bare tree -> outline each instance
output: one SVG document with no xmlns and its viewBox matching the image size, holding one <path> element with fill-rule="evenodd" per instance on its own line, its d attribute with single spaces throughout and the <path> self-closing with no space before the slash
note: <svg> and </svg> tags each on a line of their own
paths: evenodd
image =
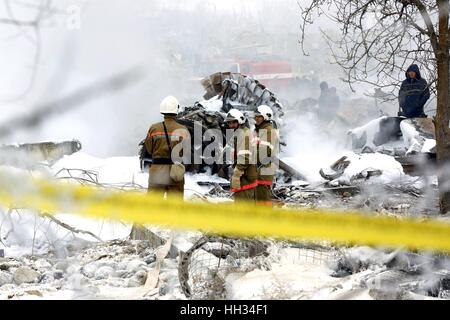
<svg viewBox="0 0 450 320">
<path fill-rule="evenodd" d="M 21 94 L 9 100 L 18 100 L 26 96 L 31 91 L 36 80 L 39 61 L 41 54 L 41 33 L 40 29 L 43 21 L 44 21 L 50 17 L 56 12 L 52 5 L 52 0 L 41 0 L 34 4 L 20 1 L 4 0 L 3 5 L 5 9 L 5 13 L 0 16 L 0 26 L 17 28 L 18 32 L 18 36 L 24 37 L 28 41 L 34 45 L 35 49 L 33 55 L 33 63 L 28 84 Z M 34 18 L 25 20 L 17 16 L 15 8 L 28 9 L 28 11 L 34 12 Z"/>
<path fill-rule="evenodd" d="M 301 27 L 301 44 L 303 49 L 308 26 L 321 17 L 325 17 L 335 22 L 340 32 L 339 40 L 333 39 L 327 32 L 322 31 L 329 43 L 335 62 L 344 69 L 347 76 L 345 80 L 353 90 L 353 83 L 364 82 L 389 91 L 394 95 L 407 66 L 414 62 L 420 63 L 431 89 L 437 95 L 437 111 L 435 119 L 438 163 L 441 172 L 438 176 L 440 193 L 440 208 L 442 213 L 450 212 L 450 191 L 448 187 L 450 175 L 445 168 L 450 162 L 449 93 L 449 0 L 313 0 L 306 8 L 300 5 L 302 22 Z"/>
</svg>

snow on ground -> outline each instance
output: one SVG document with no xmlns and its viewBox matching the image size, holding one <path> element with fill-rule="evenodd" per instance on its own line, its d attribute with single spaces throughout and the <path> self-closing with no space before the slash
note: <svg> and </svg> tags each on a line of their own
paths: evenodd
<svg viewBox="0 0 450 320">
<path fill-rule="evenodd" d="M 283 248 L 271 253 L 272 262 L 270 270 L 262 270 L 258 269 L 247 273 L 232 273 L 227 276 L 227 298 L 241 300 L 264 299 L 321 299 L 321 294 L 326 291 L 333 291 L 343 280 L 330 276 L 334 271 L 327 266 L 327 261 L 321 261 L 313 255 L 316 253 L 311 250 L 295 248 Z"/>
<path fill-rule="evenodd" d="M 58 251 L 62 250 L 75 239 L 74 233 L 43 217 L 37 216 L 30 212 L 23 210 L 9 214 L 0 210 L 1 227 L 0 236 L 8 235 L 8 239 L 3 241 L 8 245 L 4 249 L 6 257 L 15 257 L 32 254 L 42 254 L 51 249 Z M 60 178 L 72 177 L 90 180 L 94 179 L 99 183 L 118 187 L 134 184 L 134 187 L 142 188 L 142 192 L 146 191 L 148 178 L 148 174 L 141 171 L 138 157 L 117 157 L 102 159 L 93 157 L 81 151 L 70 156 L 66 156 L 54 164 L 50 169 L 50 173 Z M 80 230 L 91 232 L 104 241 L 126 238 L 130 233 L 132 225 L 114 221 L 90 219 L 67 213 L 58 213 L 54 217 L 60 221 Z M 198 186 L 196 181 L 207 181 L 215 183 L 223 183 L 228 181 L 217 176 L 213 177 L 206 174 L 191 175 L 187 173 L 185 184 L 185 198 L 189 199 L 196 195 L 203 195 L 210 191 L 214 186 Z M 97 241 L 94 237 L 88 234 L 77 233 L 75 237 L 88 241 Z M 182 237 L 177 237 L 173 240 L 185 249 L 190 244 L 183 241 Z M 8 167 L 7 169 L 21 173 L 23 170 Z M 218 199 L 215 201 L 226 201 L 226 199 Z M 0 241 L 0 248 L 4 247 Z"/>
<path fill-rule="evenodd" d="M 380 132 L 380 126 L 382 122 L 383 121 L 389 117 L 385 116 L 378 118 L 373 120 L 366 124 L 360 127 L 350 130 L 350 133 L 356 137 L 357 139 L 361 139 L 365 133 L 366 137 L 366 143 L 365 145 L 373 149 L 376 149 L 375 144 L 374 145 L 375 138 L 378 132 Z"/>
<path fill-rule="evenodd" d="M 34 253 L 41 254 L 50 249 L 61 250 L 75 238 L 74 233 L 60 226 L 47 218 L 36 216 L 32 213 L 23 210 L 9 214 L 0 211 L 3 223 L 0 234 L 3 238 L 8 233 L 12 234 L 7 239 L 8 246 L 5 250 L 6 256 L 17 256 Z M 53 165 L 50 169 L 50 173 L 60 178 L 71 177 L 89 179 L 101 183 L 120 186 L 132 183 L 147 188 L 147 174 L 140 172 L 138 157 L 120 157 L 104 159 L 96 158 L 82 152 L 65 157 Z M 132 226 L 115 221 L 88 219 L 73 214 L 59 213 L 53 216 L 60 221 L 78 229 L 91 232 L 104 241 L 123 238 L 129 235 Z M 94 237 L 88 234 L 78 234 L 76 236 L 87 241 L 97 241 Z M 70 172 L 65 170 L 70 168 Z"/>
<path fill-rule="evenodd" d="M 408 149 L 407 154 L 414 152 L 420 152 L 427 153 L 431 151 L 436 145 L 436 140 L 434 139 L 424 138 L 419 132 L 416 127 L 407 121 L 404 121 L 400 123 L 404 144 L 407 149 Z"/>
<path fill-rule="evenodd" d="M 170 256 L 164 260 L 161 269 L 159 287 L 143 295 L 141 289 L 147 273 L 155 268 L 155 248 L 141 245 L 139 241 L 127 240 L 132 226 L 114 221 L 88 219 L 65 213 L 58 213 L 55 217 L 72 227 L 91 232 L 106 242 L 99 243 L 91 235 L 71 232 L 47 218 L 37 216 L 25 210 L 8 213 L 0 211 L 2 221 L 0 229 L 0 248 L 5 249 L 5 258 L 0 258 L 0 299 L 186 299 L 181 290 L 178 275 L 178 256 Z M 374 265 L 345 276 L 334 277 L 336 257 L 327 257 L 326 262 L 321 260 L 316 251 L 307 252 L 303 249 L 293 248 L 280 248 L 276 246 L 264 260 L 269 267 L 228 274 L 225 281 L 227 298 L 232 299 L 373 299 L 369 289 L 361 284 L 366 276 L 382 268 L 375 261 L 383 261 L 383 252 L 375 250 L 354 251 L 348 255 L 358 266 L 363 264 Z M 63 158 L 51 167 L 51 172 L 61 178 L 70 176 L 88 179 L 93 173 L 99 183 L 117 186 L 132 184 L 146 192 L 148 174 L 141 172 L 138 157 L 120 157 L 100 159 L 81 152 Z M 352 176 L 368 168 L 383 170 L 383 174 L 378 179 L 383 183 L 405 177 L 400 164 L 391 157 L 383 154 L 366 154 L 358 155 L 352 152 L 345 152 L 317 160 L 297 157 L 285 158 L 286 162 L 306 174 L 309 179 L 320 181 L 319 169 L 330 165 L 344 154 L 351 162 L 344 174 Z M 185 197 L 189 200 L 199 194 L 206 195 L 214 186 L 198 186 L 196 181 L 207 181 L 217 183 L 228 182 L 223 179 L 205 174 L 187 174 Z M 175 231 L 173 244 L 178 250 L 187 251 L 201 236 L 199 232 Z M 163 239 L 167 239 L 171 231 L 151 226 L 152 231 Z"/>
<path fill-rule="evenodd" d="M 323 181 L 323 179 L 319 173 L 320 169 L 324 169 L 325 172 L 329 170 L 330 165 L 345 155 L 350 162 L 350 164 L 343 174 L 342 178 L 347 178 L 348 180 L 352 177 L 360 173 L 366 169 L 374 169 L 382 171 L 382 175 L 375 178 L 379 182 L 385 183 L 399 180 L 400 178 L 405 177 L 402 165 L 392 157 L 384 154 L 377 153 L 359 154 L 349 151 L 346 151 L 337 153 L 332 156 L 326 157 L 321 156 L 319 157 L 312 154 L 292 158 L 294 157 L 283 158 L 282 160 L 306 176 L 307 179 L 311 182 Z"/>
<path fill-rule="evenodd" d="M 222 183 L 229 183 L 229 181 L 225 179 L 221 178 L 216 175 L 212 176 L 206 173 L 195 174 L 187 173 L 185 176 L 185 199 L 189 199 L 196 195 L 202 195 L 206 194 L 214 188 L 214 185 L 205 186 L 201 186 L 196 183 L 199 182 Z M 226 201 L 226 199 L 222 199 L 222 201 Z"/>
<path fill-rule="evenodd" d="M 374 153 L 368 154 L 363 154 L 359 155 L 352 152 L 348 152 L 343 154 L 343 156 L 347 156 L 348 160 L 351 161 L 349 167 L 345 170 L 344 175 L 349 179 L 354 176 L 360 173 L 364 170 L 370 168 L 380 170 L 382 171 L 382 175 L 376 178 L 380 182 L 386 183 L 391 182 L 397 180 L 404 175 L 402 165 L 392 157 L 387 155 Z"/>
<path fill-rule="evenodd" d="M 293 264 L 279 264 L 274 266 L 271 271 L 256 270 L 243 275 L 239 275 L 231 274 L 228 278 L 228 285 L 229 299 L 246 300 L 274 299 L 293 300 L 319 300 L 330 299 L 331 295 L 335 296 L 347 294 L 348 295 L 357 293 L 354 299 L 374 300 L 368 293 L 368 290 L 361 290 L 358 281 L 363 274 L 343 279 L 330 276 L 333 271 L 324 266 L 304 262 Z"/>
<path fill-rule="evenodd" d="M 115 157 L 104 159 L 96 158 L 82 152 L 79 152 L 72 155 L 64 157 L 52 166 L 52 170 L 55 174 L 65 169 L 78 169 L 95 172 L 97 175 L 99 183 L 118 184 L 135 183 L 145 188 L 147 187 L 148 174 L 140 171 L 139 157 Z M 85 177 L 85 173 L 74 171 L 73 174 L 79 177 Z M 64 172 L 60 172 L 66 176 L 68 175 Z"/>
<path fill-rule="evenodd" d="M 51 254 L 40 257 L 25 257 L 18 259 L 0 259 L 0 299 L 149 299 L 153 300 L 186 299 L 182 292 L 178 276 L 178 259 L 172 255 L 164 260 L 160 271 L 158 287 L 147 290 L 143 287 L 148 272 L 155 268 L 155 249 L 144 242 L 124 240 L 118 240 L 100 244 L 84 244 L 74 249 L 66 259 L 59 259 Z M 391 263 L 397 252 L 387 254 L 382 251 L 365 247 L 348 249 L 336 254 L 332 249 L 328 252 L 311 249 L 286 247 L 281 244 L 273 244 L 268 250 L 268 255 L 259 259 L 264 262 L 264 268 L 234 270 L 226 275 L 224 286 L 227 299 L 370 299 L 403 296 L 412 299 L 431 299 L 423 291 L 413 292 L 401 288 L 404 284 L 425 282 L 415 273 L 409 275 L 400 269 L 389 271 L 386 267 L 387 263 Z M 348 266 L 343 269 L 337 266 L 345 255 Z M 337 275 L 336 271 L 340 269 L 346 271 L 353 269 L 349 274 Z M 194 239 L 185 235 L 186 239 Z"/>
<path fill-rule="evenodd" d="M 219 96 L 216 96 L 208 100 L 205 100 L 198 103 L 201 105 L 207 110 L 211 112 L 222 112 L 223 102 L 220 98 L 219 100 Z"/>
<path fill-rule="evenodd" d="M 130 183 L 134 183 L 141 187 L 145 191 L 148 185 L 148 173 L 141 171 L 138 157 L 116 157 L 104 159 L 96 158 L 82 152 L 73 155 L 65 157 L 52 166 L 52 170 L 54 174 L 60 172 L 57 176 L 68 176 L 67 172 L 63 169 L 79 169 L 96 173 L 99 183 L 117 185 L 124 185 Z M 185 177 L 185 198 L 189 199 L 196 194 L 205 194 L 211 190 L 215 186 L 198 186 L 197 181 L 216 183 L 228 183 L 228 181 L 217 176 L 212 176 L 206 173 L 198 174 L 193 174 L 187 173 Z M 82 171 L 71 171 L 71 174 L 76 177 L 86 178 L 86 173 Z"/>
<path fill-rule="evenodd" d="M 1 237 L 0 248 L 4 249 L 5 257 L 19 257 L 25 255 L 38 254 L 44 254 L 52 250 L 61 256 L 66 256 L 66 247 L 71 243 L 77 239 L 88 241 L 97 241 L 97 239 L 91 235 L 82 233 L 75 233 L 42 216 L 38 216 L 34 213 L 26 210 L 14 211 L 6 213 L 1 210 L 0 215 L 1 226 L 0 233 Z M 125 238 L 130 234 L 131 226 L 126 224 L 114 221 L 89 219 L 72 214 L 65 214 L 61 213 L 53 216 L 58 220 L 80 230 L 91 232 L 103 241 Z"/>
</svg>

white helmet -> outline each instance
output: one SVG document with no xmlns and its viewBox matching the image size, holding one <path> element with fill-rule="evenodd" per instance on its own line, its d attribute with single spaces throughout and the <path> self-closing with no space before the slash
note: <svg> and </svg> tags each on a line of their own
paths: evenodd
<svg viewBox="0 0 450 320">
<path fill-rule="evenodd" d="M 161 103 L 160 106 L 160 113 L 165 114 L 178 114 L 180 106 L 179 107 L 179 102 L 176 98 L 172 96 L 167 96 L 169 97 L 164 98 Z"/>
<path fill-rule="evenodd" d="M 263 116 L 265 121 L 268 121 L 273 119 L 273 112 L 271 108 L 269 106 L 265 105 L 260 105 L 255 112 L 255 115 L 258 115 Z"/>
<path fill-rule="evenodd" d="M 238 121 L 239 124 L 244 124 L 245 122 L 245 117 L 242 112 L 236 109 L 231 109 L 228 113 L 226 117 L 226 122 L 233 121 Z"/>
</svg>

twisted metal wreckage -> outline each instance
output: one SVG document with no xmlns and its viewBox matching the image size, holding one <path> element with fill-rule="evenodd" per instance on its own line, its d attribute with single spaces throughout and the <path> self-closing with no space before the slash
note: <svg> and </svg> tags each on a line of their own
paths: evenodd
<svg viewBox="0 0 450 320">
<path fill-rule="evenodd" d="M 201 126 L 202 134 L 209 129 L 221 130 L 224 140 L 220 142 L 223 147 L 227 144 L 226 137 L 226 132 L 227 126 L 225 122 L 225 118 L 228 111 L 233 108 L 240 110 L 247 116 L 248 121 L 248 125 L 253 125 L 253 114 L 259 105 L 267 105 L 274 111 L 274 117 L 273 121 L 276 127 L 280 129 L 281 145 L 286 145 L 283 141 L 283 107 L 281 103 L 272 92 L 259 82 L 247 76 L 238 73 L 218 72 L 203 79 L 201 83 L 206 92 L 203 96 L 205 100 L 197 103 L 193 106 L 186 107 L 177 117 L 179 123 L 185 125 L 188 129 L 192 137 L 194 136 L 195 126 Z M 231 164 L 225 163 L 227 162 L 208 164 L 214 162 L 209 159 L 202 158 L 202 164 L 194 164 L 194 159 L 195 151 L 204 150 L 209 144 L 215 142 L 202 141 L 200 145 L 196 145 L 195 140 L 191 147 L 191 153 L 192 159 L 191 164 L 187 165 L 186 170 L 194 173 L 205 172 L 209 167 L 211 174 L 218 174 L 220 177 L 229 178 Z M 279 163 L 279 167 L 287 176 L 304 180 L 305 178 L 302 174 L 278 158 Z M 143 140 L 140 144 L 140 150 L 141 168 L 143 169 L 152 161 L 146 154 Z M 213 153 L 213 157 L 217 156 Z"/>
</svg>

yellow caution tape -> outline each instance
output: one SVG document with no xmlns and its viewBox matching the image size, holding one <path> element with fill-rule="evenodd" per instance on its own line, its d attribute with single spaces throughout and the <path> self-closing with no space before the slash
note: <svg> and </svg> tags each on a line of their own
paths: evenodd
<svg viewBox="0 0 450 320">
<path fill-rule="evenodd" d="M 414 250 L 427 250 L 445 252 L 450 252 L 450 224 L 431 220 L 423 221 L 410 218 L 399 219 L 392 217 L 344 212 L 334 212 L 323 210 L 292 210 L 278 209 L 250 204 L 215 204 L 188 202 L 175 198 L 166 200 L 159 194 L 147 194 L 135 192 L 112 192 L 90 187 L 37 179 L 21 178 L 20 188 L 17 187 L 17 178 L 12 185 L 12 178 L 4 177 L 0 173 L 0 204 L 11 207 L 24 207 L 50 213 L 61 212 L 71 212 L 95 218 L 104 218 L 133 223 L 164 225 L 181 229 L 194 229 L 206 232 L 232 236 L 265 237 L 300 240 L 327 240 L 340 244 L 351 245 L 355 244 L 381 246 L 403 247 Z"/>
</svg>

